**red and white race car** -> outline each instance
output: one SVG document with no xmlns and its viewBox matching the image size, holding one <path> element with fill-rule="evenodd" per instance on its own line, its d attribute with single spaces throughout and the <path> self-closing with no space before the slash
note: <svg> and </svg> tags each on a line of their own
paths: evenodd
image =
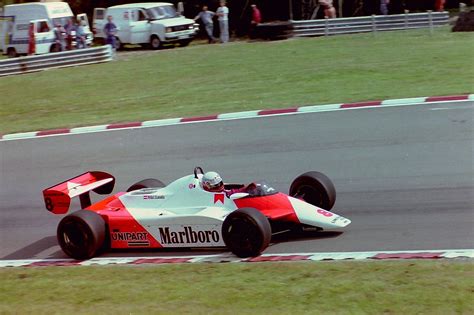
<svg viewBox="0 0 474 315">
<path fill-rule="evenodd" d="M 92 205 L 89 192 L 93 191 L 99 194 L 111 194 L 116 179 L 108 173 L 96 171 L 88 172 L 46 189 L 43 192 L 46 209 L 55 214 L 64 214 L 68 212 L 72 198 L 79 196 L 82 209 L 65 216 L 60 222 L 57 229 L 57 239 L 63 251 L 74 259 L 87 259 L 95 256 L 101 251 L 108 248 L 119 249 L 131 248 L 208 247 L 226 247 L 239 257 L 250 257 L 259 255 L 269 244 L 273 234 L 297 228 L 311 228 L 317 230 L 338 230 L 347 226 L 352 221 L 329 211 L 335 203 L 336 192 L 333 184 L 324 174 L 314 171 L 305 173 L 297 177 L 290 186 L 289 195 L 279 192 L 264 182 L 253 182 L 248 185 L 238 184 L 225 184 L 225 192 L 209 192 L 202 188 L 203 173 L 201 167 L 196 167 L 193 174 L 178 179 L 166 186 L 157 179 L 147 179 L 134 184 L 125 192 L 120 192 Z M 228 191 L 240 191 L 231 195 Z"/>
</svg>

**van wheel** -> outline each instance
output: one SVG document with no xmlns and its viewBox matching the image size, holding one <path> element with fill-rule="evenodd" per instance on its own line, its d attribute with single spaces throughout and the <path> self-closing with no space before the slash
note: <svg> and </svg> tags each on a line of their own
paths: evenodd
<svg viewBox="0 0 474 315">
<path fill-rule="evenodd" d="M 8 48 L 7 53 L 7 54 L 9 58 L 13 58 L 17 57 L 17 53 L 15 49 L 16 48 Z"/>
<path fill-rule="evenodd" d="M 181 47 L 185 47 L 189 45 L 191 41 L 191 39 L 185 39 L 187 40 L 183 40 L 179 41 L 179 46 Z"/>
<path fill-rule="evenodd" d="M 60 52 L 61 50 L 61 46 L 58 44 L 53 44 L 50 49 L 51 54 L 52 53 L 56 52 Z"/>
<path fill-rule="evenodd" d="M 118 50 L 122 50 L 124 47 L 123 43 L 122 43 L 118 37 L 116 37 L 115 40 L 115 48 L 118 52 Z"/>
<path fill-rule="evenodd" d="M 161 48 L 162 43 L 161 42 L 159 38 L 157 37 L 159 36 L 153 35 L 151 38 L 150 43 L 151 49 L 156 50 L 160 48 Z"/>
</svg>

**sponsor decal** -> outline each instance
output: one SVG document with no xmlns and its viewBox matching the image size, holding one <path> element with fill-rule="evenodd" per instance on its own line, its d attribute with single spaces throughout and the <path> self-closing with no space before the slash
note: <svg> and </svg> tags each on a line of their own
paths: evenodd
<svg viewBox="0 0 474 315">
<path fill-rule="evenodd" d="M 188 185 L 189 189 L 193 189 L 196 188 L 196 185 L 192 183 L 191 183 Z"/>
<path fill-rule="evenodd" d="M 118 230 L 114 230 L 111 234 L 111 239 L 114 241 L 122 241 L 127 242 L 128 247 L 149 247 L 150 243 L 148 239 L 148 233 L 146 232 L 119 232 Z"/>
<path fill-rule="evenodd" d="M 333 216 L 333 213 L 330 212 L 322 209 L 318 209 L 317 212 L 322 215 L 326 217 L 330 217 Z"/>
<path fill-rule="evenodd" d="M 114 231 L 111 233 L 111 237 L 113 241 L 148 241 L 148 233 L 146 232 L 122 232 Z"/>
<path fill-rule="evenodd" d="M 143 196 L 143 199 L 148 200 L 164 199 L 165 199 L 165 196 L 161 195 L 147 195 Z"/>
<path fill-rule="evenodd" d="M 206 230 L 194 231 L 191 226 L 184 226 L 184 230 L 180 231 L 170 231 L 170 228 L 168 227 L 159 228 L 159 231 L 162 244 L 203 244 L 208 243 L 219 242 L 220 238 L 218 231 L 214 230 Z"/>
<path fill-rule="evenodd" d="M 219 200 L 223 205 L 224 203 L 224 194 L 215 194 L 214 197 L 214 204 L 216 204 Z"/>
</svg>

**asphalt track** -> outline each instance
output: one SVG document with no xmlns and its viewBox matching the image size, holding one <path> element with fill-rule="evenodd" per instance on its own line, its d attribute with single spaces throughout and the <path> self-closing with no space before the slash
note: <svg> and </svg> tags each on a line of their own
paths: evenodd
<svg viewBox="0 0 474 315">
<path fill-rule="evenodd" d="M 254 179 L 265 179 L 278 189 L 286 192 L 293 178 L 309 169 L 325 172 L 334 181 L 338 194 L 334 211 L 350 218 L 353 222 L 343 234 L 312 234 L 293 236 L 280 236 L 264 253 L 286 253 L 474 248 L 474 101 L 464 101 L 453 103 L 435 103 L 411 106 L 363 109 L 264 117 L 259 118 L 137 129 L 0 142 L 0 259 L 65 258 L 55 240 L 55 230 L 60 218 L 47 212 L 42 201 L 42 189 L 88 170 L 103 170 L 115 174 L 117 181 L 115 192 L 123 190 L 133 183 L 144 178 L 153 177 L 168 182 L 187 174 L 197 165 L 220 172 L 224 179 L 231 182 L 247 182 Z M 176 251 L 124 251 L 103 254 L 109 256 L 177 255 Z M 188 251 L 179 254 L 209 254 L 217 251 Z"/>
</svg>

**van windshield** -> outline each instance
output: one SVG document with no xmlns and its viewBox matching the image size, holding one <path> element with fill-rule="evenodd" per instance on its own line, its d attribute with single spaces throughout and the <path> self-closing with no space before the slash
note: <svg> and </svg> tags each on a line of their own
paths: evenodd
<svg viewBox="0 0 474 315">
<path fill-rule="evenodd" d="M 53 18 L 53 26 L 57 26 L 58 24 L 62 26 L 68 25 L 67 24 L 68 20 L 70 20 L 74 21 L 74 17 L 72 16 L 64 16 L 66 17 L 61 17 Z"/>
<path fill-rule="evenodd" d="M 178 15 L 173 5 L 167 5 L 165 6 L 159 6 L 148 9 L 147 10 L 148 16 L 152 19 L 160 19 L 173 18 L 178 16 Z"/>
</svg>

